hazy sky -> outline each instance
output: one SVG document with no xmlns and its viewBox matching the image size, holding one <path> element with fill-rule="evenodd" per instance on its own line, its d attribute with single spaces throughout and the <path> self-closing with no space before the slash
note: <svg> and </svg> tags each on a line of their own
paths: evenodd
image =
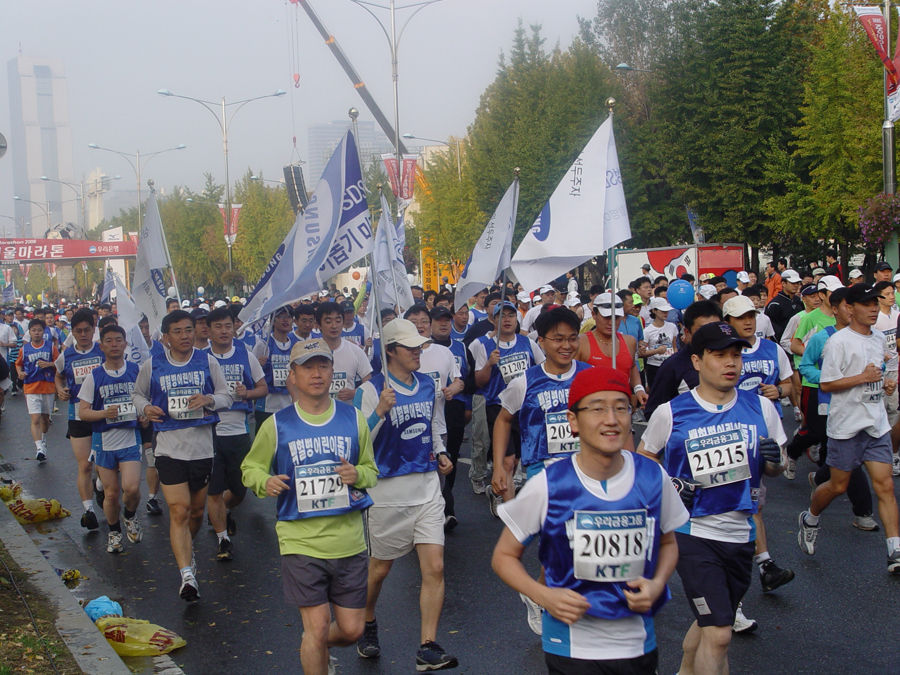
<svg viewBox="0 0 900 675">
<path fill-rule="evenodd" d="M 232 181 L 250 167 L 270 178 L 281 179 L 281 167 L 292 160 L 292 137 L 296 134 L 299 153 L 306 160 L 306 131 L 309 124 L 345 119 L 351 105 L 361 109 L 361 119 L 373 119 L 303 10 L 285 0 L 181 0 L 123 1 L 1 0 L 3 29 L 0 33 L 0 131 L 9 138 L 7 61 L 20 53 L 63 59 L 68 83 L 70 121 L 74 138 L 75 175 L 80 177 L 98 166 L 134 190 L 134 174 L 123 158 L 86 147 L 91 143 L 123 151 L 148 153 L 185 143 L 188 149 L 155 157 L 143 173 L 168 191 L 177 183 L 199 191 L 206 171 L 222 182 L 224 175 L 221 134 L 210 113 L 194 102 L 157 95 L 159 89 L 211 101 L 244 99 L 285 89 L 289 95 L 250 103 L 236 115 L 228 136 Z M 480 94 L 494 78 L 499 53 L 508 50 L 517 21 L 542 24 L 548 47 L 558 40 L 565 49 L 577 31 L 576 15 L 594 16 L 597 0 L 443 0 L 417 13 L 403 34 L 399 54 L 401 132 L 439 139 L 464 134 L 474 117 Z M 312 0 L 313 7 L 344 49 L 388 117 L 393 120 L 389 48 L 381 29 L 369 14 L 349 0 Z M 11 150 L 0 162 L 0 214 L 13 215 Z M 300 88 L 294 88 L 290 29 L 295 24 L 298 33 Z M 387 24 L 388 11 L 374 10 Z M 402 23 L 411 10 L 397 11 Z M 399 7 L 416 0 L 398 0 Z"/>
</svg>

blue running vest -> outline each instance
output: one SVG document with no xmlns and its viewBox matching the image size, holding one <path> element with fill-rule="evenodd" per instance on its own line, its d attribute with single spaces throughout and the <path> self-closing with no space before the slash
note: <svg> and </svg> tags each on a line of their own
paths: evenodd
<svg viewBox="0 0 900 675">
<path fill-rule="evenodd" d="M 97 343 L 92 343 L 91 349 L 84 353 L 77 351 L 74 345 L 63 351 L 64 367 L 63 373 L 65 377 L 70 396 L 69 402 L 68 419 L 73 420 L 79 419 L 76 414 L 76 407 L 81 386 L 86 375 L 102 364 L 105 360 L 105 356 Z"/>
<path fill-rule="evenodd" d="M 103 410 L 110 405 L 119 405 L 119 415 L 115 420 L 103 419 L 92 422 L 92 432 L 97 433 L 102 433 L 114 428 L 136 428 L 138 423 L 132 394 L 140 368 L 132 362 L 125 361 L 125 372 L 119 377 L 114 376 L 101 367 L 93 370 L 94 388 L 94 395 L 91 405 L 93 410 Z"/>
<path fill-rule="evenodd" d="M 500 361 L 491 368 L 490 380 L 486 386 L 477 392 L 485 397 L 485 405 L 494 405 L 499 404 L 499 395 L 506 387 L 509 381 L 522 374 L 529 368 L 535 365 L 530 339 L 520 334 L 515 335 L 515 344 L 510 348 L 500 348 Z M 497 347 L 497 339 L 483 336 L 477 339 L 482 345 L 488 358 Z"/>
<path fill-rule="evenodd" d="M 418 384 L 413 392 L 408 394 L 395 386 L 396 404 L 389 412 L 373 441 L 375 459 L 380 479 L 415 473 L 425 473 L 437 470 L 437 461 L 432 443 L 432 417 L 435 399 L 435 384 L 431 377 L 418 372 L 412 372 Z M 378 393 L 384 389 L 384 372 L 372 377 L 369 382 Z"/>
<path fill-rule="evenodd" d="M 232 344 L 234 349 L 232 355 L 227 359 L 211 351 L 208 352 L 217 359 L 228 386 L 229 394 L 234 395 L 236 385 L 241 383 L 249 390 L 255 388 L 255 383 L 252 379 L 249 358 L 257 358 L 251 355 L 245 345 L 241 341 L 233 340 Z M 249 412 L 253 409 L 251 402 L 237 398 L 229 410 Z"/>
<path fill-rule="evenodd" d="M 160 408 L 166 413 L 161 422 L 154 422 L 154 431 L 168 431 L 189 427 L 216 423 L 219 418 L 215 412 L 206 413 L 204 407 L 193 411 L 187 411 L 186 402 L 189 397 L 198 393 L 211 396 L 215 391 L 211 378 L 208 352 L 193 349 L 190 360 L 182 366 L 173 366 L 166 357 L 151 357 L 151 371 L 150 398 L 151 404 Z"/>
<path fill-rule="evenodd" d="M 292 332 L 288 334 L 289 347 L 285 350 L 280 348 L 274 337 L 270 335 L 267 339 L 269 356 L 263 368 L 266 383 L 270 394 L 289 394 L 286 384 L 286 380 L 290 369 L 290 353 L 293 345 L 301 340 Z"/>
<path fill-rule="evenodd" d="M 52 362 L 53 347 L 51 342 L 45 339 L 39 347 L 34 347 L 30 341 L 23 343 L 22 349 L 23 353 L 23 364 L 26 376 L 25 375 L 24 383 L 28 384 L 42 381 L 51 382 L 55 380 L 56 368 L 51 368 L 43 369 L 38 367 L 37 363 L 42 360 Z"/>
</svg>

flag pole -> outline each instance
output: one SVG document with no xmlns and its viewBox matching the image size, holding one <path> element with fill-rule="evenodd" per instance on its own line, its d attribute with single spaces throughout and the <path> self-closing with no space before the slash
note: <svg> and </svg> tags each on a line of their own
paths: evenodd
<svg viewBox="0 0 900 675">
<path fill-rule="evenodd" d="M 618 341 L 616 310 L 616 296 L 615 261 L 615 256 L 613 248 L 609 248 L 607 255 L 607 264 L 610 274 L 611 314 L 612 325 L 611 348 L 611 364 L 613 369 L 616 369 L 616 361 Z M 609 97 L 605 101 L 609 112 L 608 116 L 612 125 L 613 109 L 616 103 L 615 98 Z"/>
<path fill-rule="evenodd" d="M 507 272 L 508 268 L 504 268 L 501 278 L 500 299 L 501 307 L 500 316 L 502 321 L 502 303 L 506 301 L 506 290 Z M 516 167 L 514 170 L 515 178 L 515 198 L 514 203 L 518 203 L 519 180 L 520 168 Z M 500 333 L 499 324 L 496 329 L 497 333 L 497 349 L 500 349 L 499 339 Z M 510 249 L 509 253 L 511 259 L 512 252 Z M 513 223 L 511 227 L 515 228 L 515 223 Z"/>
<path fill-rule="evenodd" d="M 161 217 L 159 218 L 160 227 L 160 231 L 163 241 L 166 258 L 169 265 L 172 282 L 176 292 L 176 295 L 180 306 L 181 298 L 173 265 L 169 251 L 164 228 Z M 147 181 L 150 189 L 151 195 L 155 195 L 154 181 L 152 179 Z"/>
</svg>

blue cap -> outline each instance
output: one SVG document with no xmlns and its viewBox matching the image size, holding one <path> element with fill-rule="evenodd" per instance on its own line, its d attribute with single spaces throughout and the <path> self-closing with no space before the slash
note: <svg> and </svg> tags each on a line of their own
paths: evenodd
<svg viewBox="0 0 900 675">
<path fill-rule="evenodd" d="M 508 301 L 504 301 L 497 304 L 494 308 L 493 312 L 493 316 L 495 316 L 504 308 L 509 308 L 514 311 L 517 311 L 517 307 L 512 303 Z"/>
</svg>

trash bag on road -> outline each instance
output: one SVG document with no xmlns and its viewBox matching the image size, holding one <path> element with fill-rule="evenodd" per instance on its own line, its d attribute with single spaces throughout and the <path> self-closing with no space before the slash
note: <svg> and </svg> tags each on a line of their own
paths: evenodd
<svg viewBox="0 0 900 675">
<path fill-rule="evenodd" d="M 71 512 L 61 506 L 60 502 L 55 499 L 22 499 L 22 487 L 20 483 L 16 482 L 9 486 L 0 486 L 0 498 L 7 506 L 21 525 L 70 516 Z"/>
<path fill-rule="evenodd" d="M 95 622 L 99 619 L 106 616 L 123 616 L 123 610 L 121 605 L 104 595 L 94 599 L 87 603 L 83 608 L 91 620 Z"/>
<path fill-rule="evenodd" d="M 173 650 L 185 646 L 187 642 L 175 633 L 157 625 L 141 620 L 117 616 L 105 616 L 96 620 L 95 624 L 119 656 L 155 656 L 168 653 Z"/>
</svg>

